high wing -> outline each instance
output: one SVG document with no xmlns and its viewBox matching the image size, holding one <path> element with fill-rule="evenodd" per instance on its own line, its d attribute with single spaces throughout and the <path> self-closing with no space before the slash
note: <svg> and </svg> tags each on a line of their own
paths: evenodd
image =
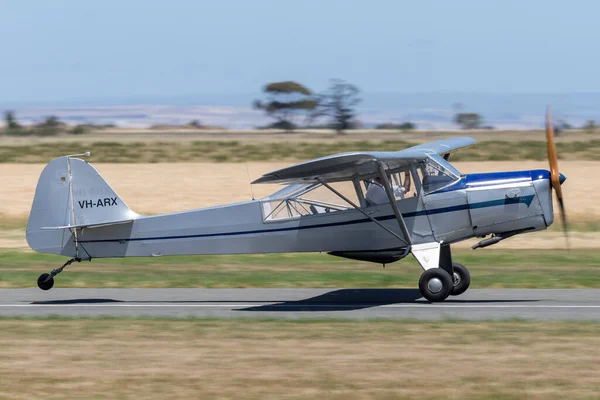
<svg viewBox="0 0 600 400">
<path fill-rule="evenodd" d="M 395 170 L 406 166 L 415 161 L 425 160 L 429 155 L 449 153 L 453 151 L 476 143 L 475 139 L 467 137 L 456 137 L 458 138 L 445 139 L 419 145 L 398 151 L 386 152 L 350 152 L 337 154 L 320 158 L 268 173 L 253 182 L 253 184 L 264 183 L 275 183 L 284 184 L 303 183 L 332 182 L 350 180 L 354 178 L 362 179 L 377 175 L 379 171 L 377 161 L 381 161 L 386 170 Z"/>
</svg>

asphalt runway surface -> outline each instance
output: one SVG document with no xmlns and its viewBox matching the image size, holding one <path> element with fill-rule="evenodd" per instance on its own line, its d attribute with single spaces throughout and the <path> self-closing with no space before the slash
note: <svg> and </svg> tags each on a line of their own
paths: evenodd
<svg viewBox="0 0 600 400">
<path fill-rule="evenodd" d="M 388 319 L 411 319 L 432 320 L 449 319 L 484 320 L 517 318 L 535 320 L 575 320 L 600 321 L 600 290 L 590 289 L 573 290 L 569 289 L 548 290 L 542 289 L 498 289 L 470 290 L 458 297 L 451 297 L 442 303 L 430 303 L 421 297 L 417 289 L 149 289 L 84 289 L 54 288 L 48 292 L 32 289 L 0 289 L 0 316 L 49 316 L 54 315 L 72 317 L 89 316 L 168 317 L 278 318 L 321 318 L 325 317 L 367 319 L 373 318 Z"/>
</svg>

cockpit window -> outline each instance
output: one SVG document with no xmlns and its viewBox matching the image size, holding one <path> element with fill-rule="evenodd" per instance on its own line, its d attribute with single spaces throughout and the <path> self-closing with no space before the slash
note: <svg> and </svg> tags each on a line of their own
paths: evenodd
<svg viewBox="0 0 600 400">
<path fill-rule="evenodd" d="M 439 190 L 452 184 L 460 179 L 460 172 L 453 167 L 441 157 L 438 155 L 430 155 L 422 169 L 423 180 L 422 178 L 422 185 L 425 195 Z"/>
<path fill-rule="evenodd" d="M 346 203 L 329 190 L 320 184 L 298 184 L 290 185 L 261 200 L 264 221 L 268 221 L 294 218 L 325 213 L 330 213 L 350 209 L 351 205 Z M 351 182 L 338 182 L 330 185 L 353 201 L 357 201 L 357 195 L 354 187 Z"/>
</svg>

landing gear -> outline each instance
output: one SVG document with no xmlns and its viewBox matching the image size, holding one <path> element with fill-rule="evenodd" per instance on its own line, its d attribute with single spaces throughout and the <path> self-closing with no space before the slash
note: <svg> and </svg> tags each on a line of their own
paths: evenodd
<svg viewBox="0 0 600 400">
<path fill-rule="evenodd" d="M 52 276 L 49 274 L 45 273 L 40 275 L 37 281 L 37 284 L 39 288 L 46 291 L 51 289 L 52 288 L 54 284 L 54 280 Z"/>
<path fill-rule="evenodd" d="M 452 262 L 453 272 L 453 287 L 450 294 L 454 296 L 459 295 L 463 293 L 469 288 L 470 284 L 470 274 L 466 267 L 460 263 Z"/>
<path fill-rule="evenodd" d="M 53 287 L 54 283 L 54 276 L 62 272 L 64 268 L 71 264 L 75 261 L 79 262 L 83 261 L 79 258 L 74 258 L 69 260 L 58 269 L 53 269 L 49 274 L 47 273 L 41 274 L 38 278 L 37 283 L 39 288 L 45 291 L 49 290 Z"/>
<path fill-rule="evenodd" d="M 445 300 L 450 295 L 459 295 L 465 292 L 468 288 L 470 284 L 470 274 L 464 265 L 452 261 L 450 245 L 442 245 L 436 242 L 431 242 L 412 245 L 411 250 L 413 255 L 425 271 L 421 276 L 419 283 L 419 288 L 423 297 L 432 302 L 437 302 Z"/>
<path fill-rule="evenodd" d="M 425 271 L 421 276 L 419 280 L 419 288 L 421 295 L 431 302 L 439 302 L 445 300 L 450 295 L 453 288 L 453 280 L 448 272 L 441 268 L 432 268 Z"/>
</svg>

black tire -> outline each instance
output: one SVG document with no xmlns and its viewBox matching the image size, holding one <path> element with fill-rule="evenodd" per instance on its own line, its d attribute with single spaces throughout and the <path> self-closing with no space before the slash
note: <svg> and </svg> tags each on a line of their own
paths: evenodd
<svg viewBox="0 0 600 400">
<path fill-rule="evenodd" d="M 37 281 L 38 287 L 41 289 L 46 291 L 51 289 L 54 284 L 54 280 L 55 279 L 51 278 L 46 281 L 46 280 L 50 275 L 46 273 L 40 275 Z"/>
<path fill-rule="evenodd" d="M 456 296 L 461 294 L 465 292 L 469 288 L 470 284 L 470 274 L 466 267 L 459 263 L 453 262 L 453 268 L 455 276 L 453 276 L 453 287 L 451 293 L 452 296 Z"/>
<path fill-rule="evenodd" d="M 421 295 L 431 302 L 439 302 L 445 300 L 450 294 L 453 287 L 453 280 L 447 272 L 441 268 L 433 268 L 424 272 L 419 279 L 419 288 Z M 433 286 L 437 284 L 442 286 L 437 291 Z M 437 278 L 437 281 L 433 282 L 431 281 Z"/>
</svg>

